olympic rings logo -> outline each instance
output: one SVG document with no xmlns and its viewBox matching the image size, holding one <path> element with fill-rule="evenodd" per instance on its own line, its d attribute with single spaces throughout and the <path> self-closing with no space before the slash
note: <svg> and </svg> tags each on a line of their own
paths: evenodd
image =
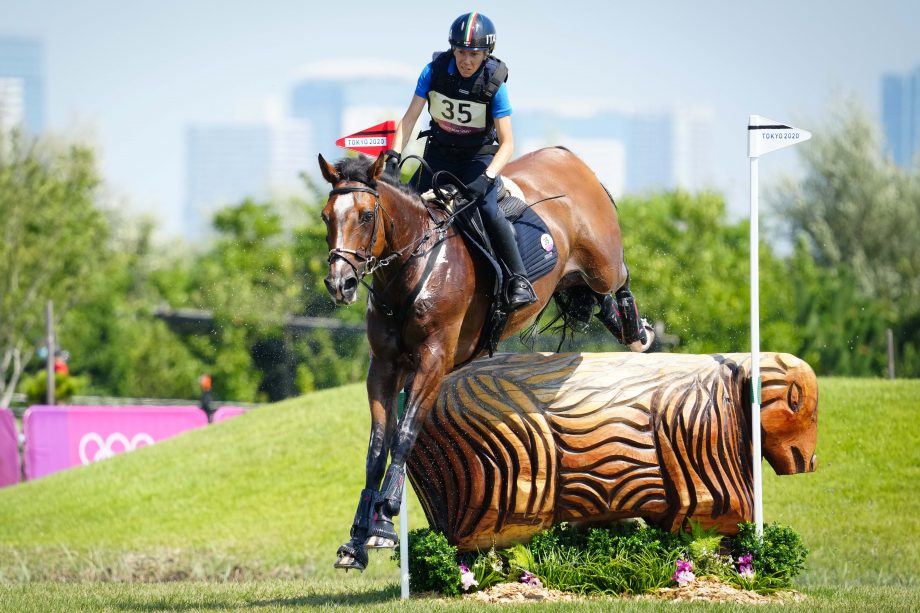
<svg viewBox="0 0 920 613">
<path fill-rule="evenodd" d="M 152 445 L 155 441 L 150 435 L 142 432 L 130 439 L 125 435 L 119 432 L 114 432 L 104 439 L 97 432 L 89 432 L 81 437 L 79 445 L 79 456 L 82 464 L 86 465 L 112 456 L 122 452 L 135 450 L 140 446 Z M 88 451 L 92 450 L 95 443 L 95 450 L 90 458 Z"/>
</svg>

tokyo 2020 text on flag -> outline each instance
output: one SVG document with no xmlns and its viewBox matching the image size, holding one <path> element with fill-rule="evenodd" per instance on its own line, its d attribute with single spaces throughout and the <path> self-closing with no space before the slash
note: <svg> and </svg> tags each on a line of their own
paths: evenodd
<svg viewBox="0 0 920 613">
<path fill-rule="evenodd" d="M 750 115 L 748 129 L 748 156 L 752 158 L 789 146 L 806 141 L 811 138 L 811 133 L 805 130 L 793 127 L 774 120 L 757 115 Z"/>
<path fill-rule="evenodd" d="M 374 156 L 392 147 L 395 134 L 395 121 L 389 120 L 336 140 L 336 145 L 340 147 L 369 155 Z"/>
</svg>

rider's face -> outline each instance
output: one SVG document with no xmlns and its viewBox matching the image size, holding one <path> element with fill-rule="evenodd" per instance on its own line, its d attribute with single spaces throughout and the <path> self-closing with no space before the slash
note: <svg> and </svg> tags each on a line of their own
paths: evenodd
<svg viewBox="0 0 920 613">
<path fill-rule="evenodd" d="M 472 50 L 460 48 L 455 48 L 453 51 L 455 59 L 460 75 L 464 78 L 469 78 L 478 70 L 487 56 L 487 52 L 483 50 Z"/>
</svg>

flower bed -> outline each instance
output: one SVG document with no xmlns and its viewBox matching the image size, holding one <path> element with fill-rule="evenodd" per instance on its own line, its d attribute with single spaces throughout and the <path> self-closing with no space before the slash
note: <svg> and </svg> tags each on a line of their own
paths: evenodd
<svg viewBox="0 0 920 613">
<path fill-rule="evenodd" d="M 488 599 L 497 593 L 514 595 L 518 598 L 547 598 L 546 594 L 648 594 L 657 597 L 678 598 L 697 590 L 707 592 L 733 590 L 750 594 L 773 594 L 790 588 L 794 577 L 803 570 L 807 550 L 796 533 L 790 528 L 775 524 L 765 526 L 763 538 L 757 536 L 753 524 L 741 524 L 739 535 L 728 539 L 692 524 L 688 532 L 676 535 L 636 522 L 626 522 L 607 528 L 581 528 L 568 524 L 562 524 L 537 535 L 526 545 L 520 544 L 505 550 L 459 554 L 442 534 L 426 529 L 412 531 L 409 535 L 410 586 L 413 592 L 434 591 L 448 596 L 481 593 Z"/>
</svg>

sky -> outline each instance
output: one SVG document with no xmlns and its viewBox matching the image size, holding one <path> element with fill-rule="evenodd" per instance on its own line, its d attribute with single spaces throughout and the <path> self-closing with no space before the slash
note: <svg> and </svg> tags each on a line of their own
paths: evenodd
<svg viewBox="0 0 920 613">
<path fill-rule="evenodd" d="M 747 116 L 757 114 L 810 130 L 817 140 L 831 104 L 843 95 L 855 98 L 874 119 L 879 115 L 881 74 L 907 71 L 920 64 L 920 1 L 790 0 L 727 2 L 711 0 L 642 2 L 580 0 L 576 2 L 463 2 L 378 1 L 310 2 L 303 0 L 160 0 L 153 2 L 114 0 L 0 0 L 0 35 L 34 36 L 45 44 L 46 129 L 65 138 L 88 141 L 96 147 L 110 197 L 129 212 L 156 216 L 163 235 L 177 234 L 185 189 L 185 133 L 191 125 L 256 120 L 285 110 L 292 85 L 305 66 L 343 59 L 400 62 L 418 73 L 434 52 L 445 48 L 449 26 L 456 16 L 474 9 L 490 17 L 498 29 L 496 54 L 510 66 L 509 89 L 513 106 L 551 106 L 561 112 L 595 104 L 650 110 L 705 108 L 714 112 L 712 140 L 716 187 L 726 195 L 730 211 L 743 216 L 748 207 L 749 163 L 746 156 Z M 793 147 L 770 155 L 760 163 L 760 185 L 767 187 L 782 174 L 794 174 L 800 169 Z"/>
</svg>

